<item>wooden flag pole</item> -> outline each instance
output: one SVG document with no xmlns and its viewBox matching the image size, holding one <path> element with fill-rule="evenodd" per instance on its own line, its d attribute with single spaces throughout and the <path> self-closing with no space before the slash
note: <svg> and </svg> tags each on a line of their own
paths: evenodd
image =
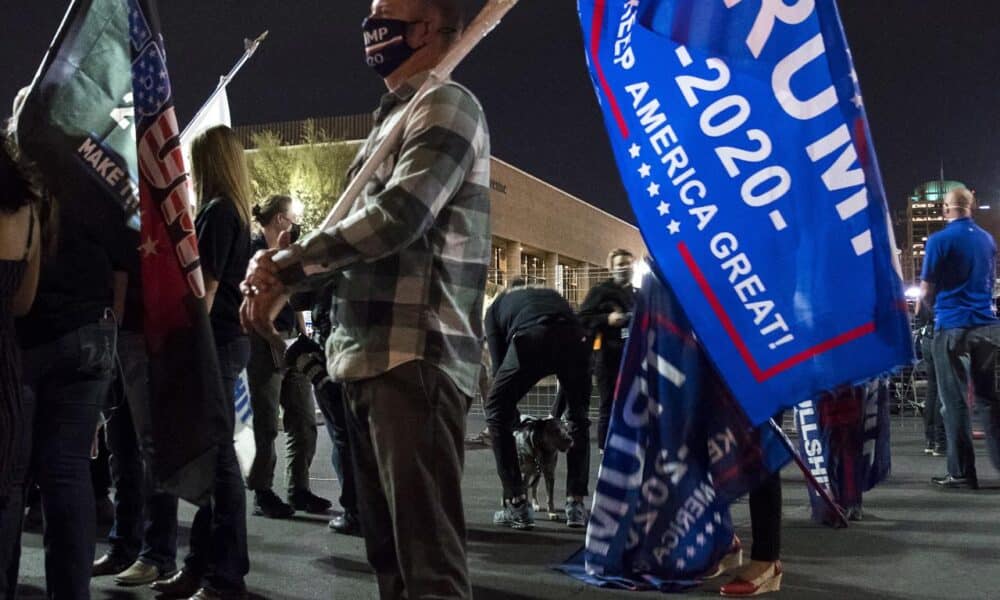
<svg viewBox="0 0 1000 600">
<path fill-rule="evenodd" d="M 377 169 L 397 146 L 409 116 L 422 97 L 441 82 L 447 80 L 462 61 L 501 21 L 504 16 L 516 5 L 518 0 L 489 0 L 474 20 L 466 27 L 460 40 L 451 48 L 405 108 L 402 116 L 375 149 L 351 181 L 320 226 L 320 230 L 325 230 L 345 217 L 353 204 Z"/>
</svg>

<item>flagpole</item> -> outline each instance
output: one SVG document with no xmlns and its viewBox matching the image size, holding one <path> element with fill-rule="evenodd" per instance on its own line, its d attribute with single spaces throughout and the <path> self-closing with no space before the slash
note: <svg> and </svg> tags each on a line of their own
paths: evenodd
<svg viewBox="0 0 1000 600">
<path fill-rule="evenodd" d="M 262 42 L 267 38 L 269 31 L 265 31 L 253 40 L 245 39 L 245 52 L 231 69 L 228 74 L 221 78 L 216 88 L 183 130 L 180 135 L 180 139 L 185 139 L 188 132 L 191 126 L 197 123 L 205 111 L 209 109 L 217 97 L 228 85 L 245 64 L 254 54 Z"/>
<path fill-rule="evenodd" d="M 71 0 L 70 4 L 65 13 L 55 34 L 50 42 L 45 54 L 28 87 L 29 93 L 33 91 L 36 85 L 41 78 L 49 61 L 49 56 L 52 54 L 57 43 L 63 35 L 69 22 L 79 6 L 79 0 Z M 20 113 L 26 100 L 27 96 L 22 101 L 21 106 L 17 108 L 17 113 L 11 115 L 15 122 L 20 119 Z"/>
<path fill-rule="evenodd" d="M 850 525 L 844 513 L 831 495 L 826 487 L 820 484 L 811 471 L 781 427 L 773 419 L 769 419 L 769 424 L 790 453 L 794 461 L 802 472 L 808 485 L 814 489 L 828 506 L 837 516 L 842 526 L 846 528 Z"/>
</svg>

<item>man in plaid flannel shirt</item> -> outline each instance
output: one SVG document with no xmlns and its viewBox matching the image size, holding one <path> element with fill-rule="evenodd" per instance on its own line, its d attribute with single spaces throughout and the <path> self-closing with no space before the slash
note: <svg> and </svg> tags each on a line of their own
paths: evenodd
<svg viewBox="0 0 1000 600">
<path fill-rule="evenodd" d="M 352 447 L 356 451 L 357 483 L 362 530 L 383 598 L 471 598 L 465 551 L 465 526 L 461 489 L 466 414 L 477 386 L 482 344 L 482 309 L 490 251 L 489 136 L 481 105 L 467 89 L 447 80 L 421 99 L 407 120 L 400 146 L 378 170 L 345 219 L 327 230 L 315 232 L 285 250 L 257 253 L 243 287 L 248 296 L 242 313 L 245 325 L 270 333 L 272 318 L 290 293 L 314 288 L 337 276 L 332 318 L 338 326 L 327 342 L 328 371 L 344 385 Z M 458 0 L 375 0 L 365 30 L 370 65 L 380 68 L 388 88 L 375 115 L 375 126 L 351 168 L 355 171 L 402 116 L 403 110 L 456 39 L 463 24 Z"/>
</svg>

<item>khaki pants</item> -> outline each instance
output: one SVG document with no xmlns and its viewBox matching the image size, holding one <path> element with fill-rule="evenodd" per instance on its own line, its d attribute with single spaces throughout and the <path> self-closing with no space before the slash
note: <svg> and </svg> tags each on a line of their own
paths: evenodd
<svg viewBox="0 0 1000 600">
<path fill-rule="evenodd" d="M 247 369 L 248 383 L 251 405 L 254 415 L 254 433 L 256 448 L 256 455 L 247 480 L 247 487 L 255 492 L 272 489 L 276 462 L 275 442 L 278 432 L 278 407 L 283 408 L 283 425 L 287 436 L 286 449 L 288 458 L 286 476 L 288 493 L 294 490 L 309 490 L 309 469 L 315 453 L 317 440 L 317 428 L 311 383 L 300 373 L 292 369 L 279 370 L 274 364 L 269 345 L 261 336 L 250 335 L 251 353 Z"/>
<path fill-rule="evenodd" d="M 466 415 L 472 399 L 461 392 L 444 372 L 423 361 L 412 361 L 370 379 L 344 383 L 348 409 L 348 428 L 356 469 L 356 481 L 362 531 L 365 538 L 368 559 L 377 576 L 381 599 L 472 598 L 466 558 L 466 531 L 461 492 Z"/>
</svg>

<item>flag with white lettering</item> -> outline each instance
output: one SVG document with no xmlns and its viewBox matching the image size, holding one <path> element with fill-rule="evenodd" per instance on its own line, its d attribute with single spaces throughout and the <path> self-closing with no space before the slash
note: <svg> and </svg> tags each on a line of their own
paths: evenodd
<svg viewBox="0 0 1000 600">
<path fill-rule="evenodd" d="M 635 311 L 619 377 L 609 433 L 595 489 L 584 551 L 561 570 L 593 585 L 631 589 L 677 590 L 697 584 L 700 577 L 712 572 L 735 540 L 728 505 L 776 472 L 791 459 L 788 449 L 769 427 L 755 428 L 741 410 L 707 359 L 673 293 L 651 272 L 637 294 Z"/>
<path fill-rule="evenodd" d="M 198 504 L 207 500 L 212 489 L 217 453 L 222 443 L 231 443 L 235 407 L 227 404 L 222 386 L 217 356 L 204 301 L 205 291 L 190 203 L 190 190 L 180 142 L 164 48 L 154 4 L 151 0 L 126 0 L 129 39 L 132 50 L 132 68 L 140 180 L 142 276 L 145 314 L 145 332 L 150 351 L 153 437 L 155 451 L 154 473 L 169 491 Z"/>
<path fill-rule="evenodd" d="M 795 410 L 795 422 L 798 431 L 800 454 L 819 484 L 823 485 L 848 517 L 859 515 L 862 508 L 862 493 L 869 490 L 888 477 L 891 467 L 890 440 L 889 393 L 885 380 L 877 379 L 863 385 L 843 387 L 832 393 L 799 404 Z M 810 485 L 809 489 L 813 521 L 838 528 L 842 521 Z"/>
<path fill-rule="evenodd" d="M 778 411 L 838 386 L 865 380 L 913 361 L 906 310 L 887 207 L 858 82 L 834 0 L 578 0 L 589 66 L 621 175 L 648 248 L 691 319 L 702 345 L 754 423 L 762 423 Z"/>
<path fill-rule="evenodd" d="M 34 160 L 45 177 L 47 186 L 59 197 L 69 200 L 85 197 L 101 197 L 123 210 L 122 219 L 129 218 L 134 229 L 138 229 L 137 211 L 138 205 L 135 144 L 132 129 L 133 111 L 127 15 L 121 0 L 75 0 L 68 10 L 37 72 L 18 118 L 18 142 L 28 156 Z"/>
</svg>

